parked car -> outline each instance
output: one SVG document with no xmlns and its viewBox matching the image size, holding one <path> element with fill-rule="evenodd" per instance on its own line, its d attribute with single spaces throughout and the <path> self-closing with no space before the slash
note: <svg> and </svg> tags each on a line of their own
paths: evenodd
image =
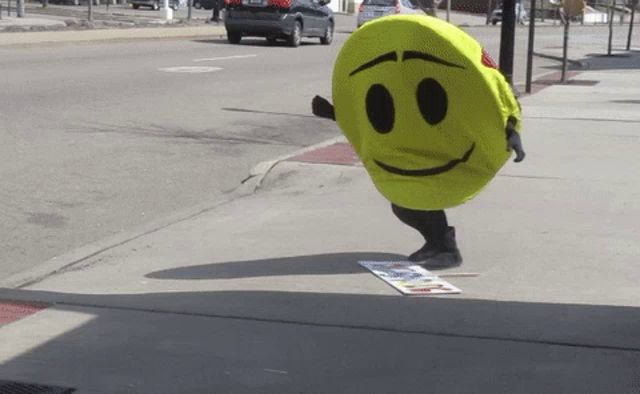
<svg viewBox="0 0 640 394">
<path fill-rule="evenodd" d="M 214 5 L 217 0 L 193 0 L 193 7 L 197 9 L 202 9 L 209 10 L 213 9 Z"/>
<path fill-rule="evenodd" d="M 363 0 L 358 10 L 357 23 L 358 28 L 362 26 L 365 23 L 380 17 L 396 14 L 409 14 L 424 13 L 418 6 L 418 5 L 410 0 Z"/>
<path fill-rule="evenodd" d="M 334 14 L 327 5 L 331 0 L 225 0 L 227 12 L 225 19 L 225 26 L 227 33 L 228 41 L 233 44 L 239 43 L 244 36 L 250 36 L 265 37 L 269 43 L 274 43 L 280 39 L 285 39 L 290 46 L 295 47 L 299 46 L 303 37 L 315 37 L 320 38 L 320 42 L 326 46 L 332 43 L 334 31 Z"/>
<path fill-rule="evenodd" d="M 135 10 L 142 6 L 149 7 L 153 10 L 159 10 L 164 4 L 164 0 L 130 0 L 129 2 Z M 178 10 L 180 4 L 180 0 L 169 0 L 169 7 L 176 11 Z"/>
<path fill-rule="evenodd" d="M 526 9 L 522 3 L 516 3 L 516 22 L 523 25 L 525 21 L 528 20 L 528 14 Z M 493 11 L 491 17 L 491 23 L 494 25 L 502 21 L 502 15 L 503 13 L 501 5 Z"/>
</svg>

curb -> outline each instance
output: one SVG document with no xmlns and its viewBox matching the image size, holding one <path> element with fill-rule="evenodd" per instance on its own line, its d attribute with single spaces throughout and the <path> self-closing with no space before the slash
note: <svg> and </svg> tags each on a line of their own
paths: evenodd
<svg viewBox="0 0 640 394">
<path fill-rule="evenodd" d="M 55 275 L 64 273 L 72 269 L 77 269 L 80 264 L 102 253 L 144 236 L 151 234 L 178 223 L 191 219 L 236 200 L 254 194 L 260 187 L 263 180 L 277 164 L 290 158 L 319 148 L 346 141 L 345 136 L 339 136 L 320 143 L 306 147 L 267 161 L 260 162 L 250 170 L 249 176 L 237 187 L 226 194 L 221 195 L 219 199 L 203 203 L 139 226 L 131 230 L 127 230 L 78 248 L 62 255 L 53 258 L 27 270 L 15 274 L 5 279 L 0 280 L 0 288 L 20 289 L 33 285 Z M 85 269 L 93 264 L 86 264 L 80 268 Z"/>
<path fill-rule="evenodd" d="M 258 190 L 261 186 L 263 181 L 270 172 L 280 163 L 288 159 L 305 153 L 311 151 L 341 142 L 346 142 L 346 137 L 342 136 L 338 136 L 324 141 L 284 155 L 271 160 L 264 161 L 259 163 L 250 170 L 249 175 L 243 182 L 243 184 L 249 180 L 253 180 L 253 184 L 251 192 L 252 193 Z"/>
<path fill-rule="evenodd" d="M 33 285 L 55 275 L 63 273 L 71 269 L 77 269 L 78 265 L 95 256 L 139 238 L 156 232 L 175 224 L 189 220 L 209 211 L 213 210 L 241 198 L 251 195 L 256 188 L 251 187 L 252 182 L 246 182 L 236 188 L 221 195 L 213 201 L 208 201 L 188 208 L 119 233 L 80 247 L 62 255 L 54 257 L 27 270 L 19 272 L 4 279 L 0 279 L 0 288 L 19 289 Z M 85 269 L 98 262 L 83 265 L 80 269 Z"/>
<path fill-rule="evenodd" d="M 219 37 L 226 36 L 226 30 L 220 26 L 186 26 L 182 27 L 157 27 L 135 28 L 119 28 L 111 29 L 48 31 L 35 32 L 9 33 L 4 33 L 0 34 L 0 47 L 5 46 L 20 46 L 46 44 L 65 43 L 123 41 L 127 41 L 141 39 L 169 39 L 197 37 Z"/>
</svg>

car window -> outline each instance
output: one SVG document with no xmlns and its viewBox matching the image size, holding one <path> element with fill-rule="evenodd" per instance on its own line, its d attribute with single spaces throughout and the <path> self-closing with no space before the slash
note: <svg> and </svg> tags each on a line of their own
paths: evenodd
<svg viewBox="0 0 640 394">
<path fill-rule="evenodd" d="M 367 5 L 386 6 L 395 7 L 395 0 L 363 0 L 363 5 Z"/>
</svg>

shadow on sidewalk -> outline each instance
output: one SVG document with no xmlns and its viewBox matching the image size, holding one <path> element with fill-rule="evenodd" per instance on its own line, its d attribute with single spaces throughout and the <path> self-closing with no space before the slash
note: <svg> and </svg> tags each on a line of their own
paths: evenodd
<svg viewBox="0 0 640 394">
<path fill-rule="evenodd" d="M 259 291 L 183 292 L 136 294 L 72 294 L 55 292 L 0 289 L 0 297 L 53 303 L 52 310 L 89 317 L 66 331 L 52 336 L 46 334 L 60 323 L 53 319 L 37 333 L 47 339 L 3 362 L 0 378 L 84 389 L 93 392 L 128 392 L 173 393 L 183 392 L 222 393 L 371 393 L 434 392 L 424 387 L 446 387 L 449 393 L 513 393 L 554 392 L 631 393 L 638 385 L 637 367 L 640 363 L 640 309 L 627 307 L 509 302 L 439 298 L 417 298 L 363 294 L 341 294 Z M 29 338 L 4 338 L 11 343 L 29 342 Z M 29 322 L 23 321 L 21 331 L 30 333 Z"/>
<path fill-rule="evenodd" d="M 610 56 L 605 53 L 607 52 L 600 53 L 588 54 L 583 60 L 587 65 L 586 71 L 609 70 L 629 70 L 640 69 L 640 51 L 633 50 L 620 53 L 614 53 Z M 622 49 L 618 49 L 615 51 L 622 51 Z"/>
<path fill-rule="evenodd" d="M 274 276 L 305 275 L 326 275 L 362 273 L 366 270 L 358 265 L 358 261 L 374 260 L 379 261 L 386 261 L 405 260 L 405 256 L 394 254 L 353 252 L 351 253 L 343 253 L 285 257 L 285 258 L 217 263 L 183 267 L 153 272 L 146 275 L 147 278 L 157 279 L 192 280 L 226 279 Z"/>
</svg>

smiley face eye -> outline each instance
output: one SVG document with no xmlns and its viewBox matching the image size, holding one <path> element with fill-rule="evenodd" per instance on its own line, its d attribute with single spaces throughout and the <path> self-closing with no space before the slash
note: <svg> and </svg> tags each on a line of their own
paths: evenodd
<svg viewBox="0 0 640 394">
<path fill-rule="evenodd" d="M 431 125 L 435 125 L 442 121 L 446 116 L 448 105 L 448 100 L 446 91 L 444 89 L 435 79 L 428 78 L 421 81 L 416 91 L 417 100 L 420 111 L 425 121 Z"/>
<path fill-rule="evenodd" d="M 368 90 L 366 98 L 366 109 L 369 120 L 374 129 L 379 133 L 384 134 L 388 133 L 393 129 L 395 114 L 393 99 L 388 90 L 382 84 L 374 84 Z"/>
</svg>

